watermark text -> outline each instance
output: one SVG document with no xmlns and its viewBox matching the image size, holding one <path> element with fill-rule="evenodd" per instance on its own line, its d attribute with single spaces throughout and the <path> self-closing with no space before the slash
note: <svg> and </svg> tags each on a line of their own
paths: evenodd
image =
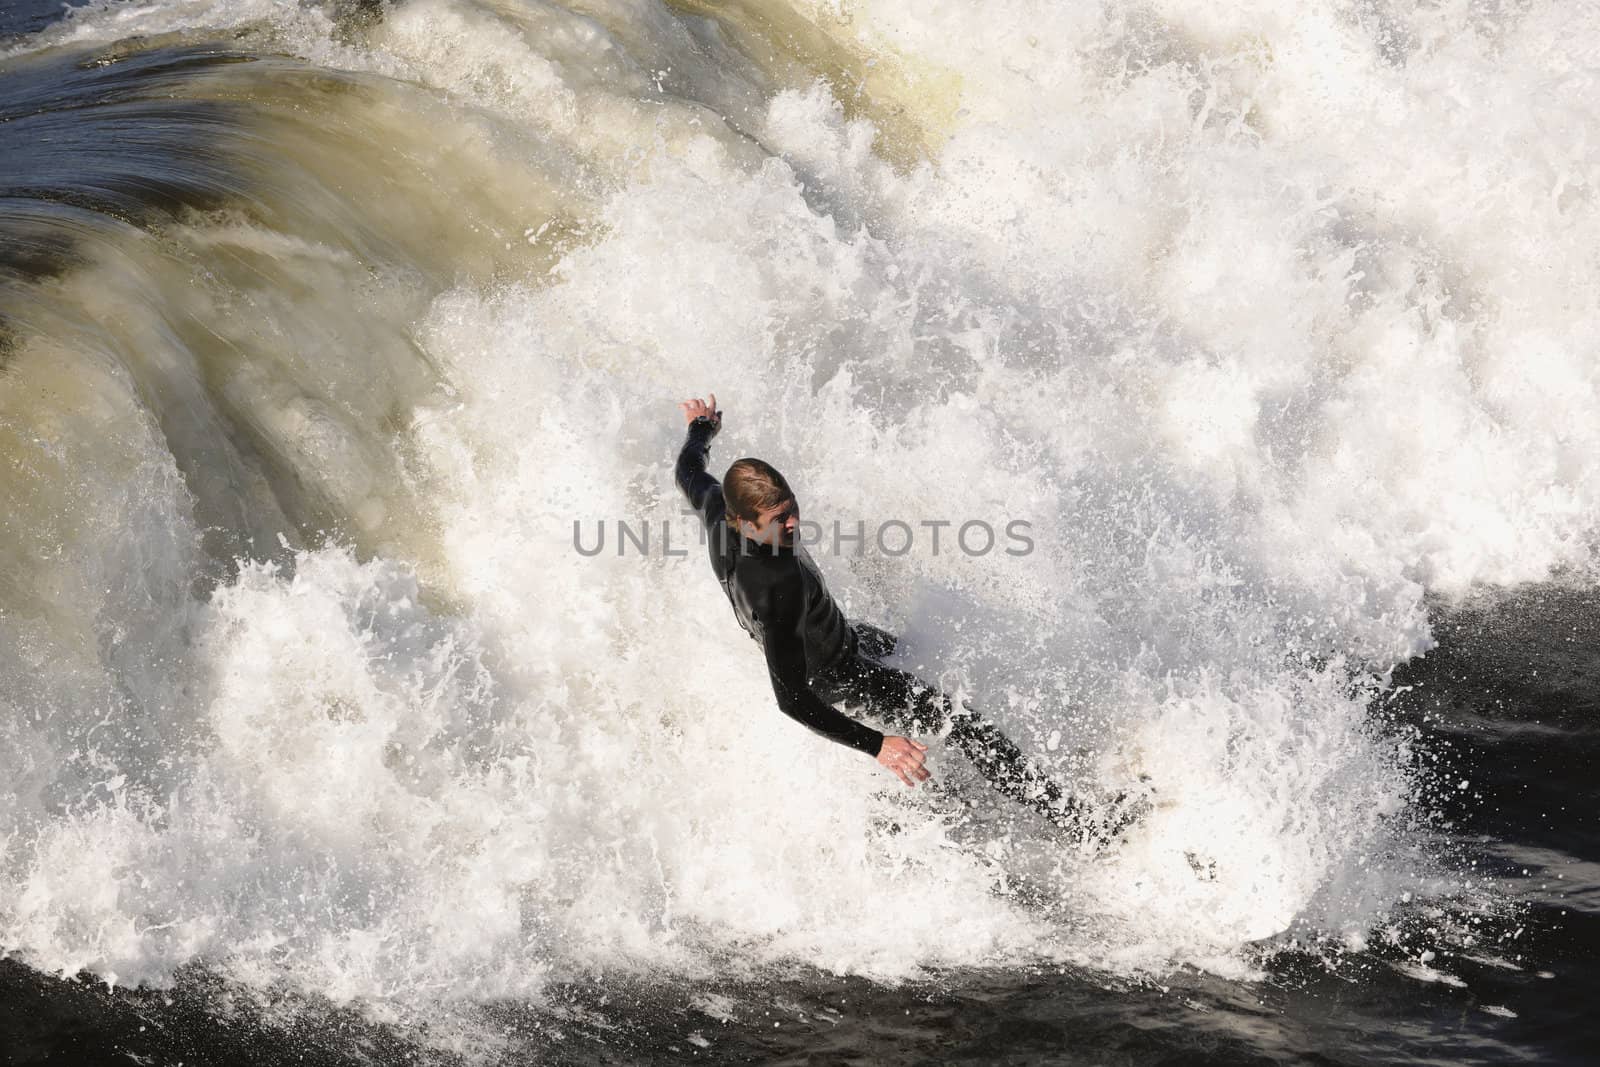
<svg viewBox="0 0 1600 1067">
<path fill-rule="evenodd" d="M 915 553 L 977 557 L 999 554 L 1016 557 L 1030 555 L 1036 548 L 1029 519 L 916 519 L 889 518 L 871 522 L 865 519 L 835 520 L 825 524 L 803 519 L 797 522 L 791 543 L 812 554 L 858 557 L 873 554 L 897 558 Z M 615 518 L 577 519 L 572 520 L 572 546 L 579 555 L 592 558 L 600 555 L 689 558 L 692 544 L 704 553 L 715 536 L 719 550 L 749 554 L 787 550 L 787 546 L 744 536 L 720 519 L 707 526 L 694 511 L 686 511 L 678 521 Z"/>
</svg>

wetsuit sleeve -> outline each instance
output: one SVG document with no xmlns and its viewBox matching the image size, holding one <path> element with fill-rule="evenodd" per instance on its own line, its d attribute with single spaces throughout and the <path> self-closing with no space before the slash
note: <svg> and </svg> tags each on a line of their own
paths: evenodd
<svg viewBox="0 0 1600 1067">
<path fill-rule="evenodd" d="M 686 440 L 680 451 L 675 468 L 676 483 L 694 509 L 708 525 L 722 519 L 722 500 L 719 481 L 707 472 L 710 442 L 720 428 L 720 422 L 704 417 L 698 417 L 689 424 Z M 707 514 L 714 509 L 717 514 Z"/>
<path fill-rule="evenodd" d="M 849 717 L 819 698 L 806 683 L 806 660 L 801 626 L 804 605 L 802 583 L 798 572 L 778 584 L 755 610 L 762 627 L 764 649 L 771 681 L 780 710 L 817 733 L 874 757 L 879 753 L 884 735 Z"/>
</svg>

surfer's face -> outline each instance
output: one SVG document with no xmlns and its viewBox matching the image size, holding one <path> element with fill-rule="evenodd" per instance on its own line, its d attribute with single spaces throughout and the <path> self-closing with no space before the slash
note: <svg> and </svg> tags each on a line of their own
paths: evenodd
<svg viewBox="0 0 1600 1067">
<path fill-rule="evenodd" d="M 792 496 L 770 509 L 761 512 L 756 523 L 744 522 L 745 535 L 753 540 L 763 543 L 787 546 L 792 544 L 799 520 L 799 510 L 797 500 Z"/>
</svg>

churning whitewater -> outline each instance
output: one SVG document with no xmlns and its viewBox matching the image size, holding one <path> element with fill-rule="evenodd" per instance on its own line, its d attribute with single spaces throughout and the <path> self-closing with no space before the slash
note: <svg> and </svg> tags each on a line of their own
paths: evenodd
<svg viewBox="0 0 1600 1067">
<path fill-rule="evenodd" d="M 161 985 L 195 963 L 235 981 L 424 1015 L 439 1003 L 537 997 L 548 983 L 587 973 L 694 981 L 792 963 L 891 982 L 946 967 L 1016 968 L 1054 960 L 1134 979 L 1188 967 L 1248 978 L 1285 938 L 1359 949 L 1405 904 L 1482 889 L 1452 866 L 1427 811 L 1445 782 L 1378 701 L 1392 668 L 1432 647 L 1426 604 L 1492 585 L 1593 574 L 1600 509 L 1600 141 L 1597 11 L 1584 5 L 1164 3 L 1130 6 L 834 0 L 435 0 L 325 7 L 270 0 L 96 2 L 6 46 L 0 70 L 0 419 L 0 950 L 42 970 Z M 1115 790 L 1148 775 L 1160 802 L 1123 848 L 1079 853 L 992 795 L 935 741 L 935 788 L 915 790 L 777 713 L 762 664 L 693 552 L 578 552 L 573 532 L 623 524 L 692 539 L 669 467 L 683 433 L 674 402 L 712 390 L 727 413 L 711 466 L 758 454 L 786 472 L 813 520 L 1027 520 L 1033 551 L 818 554 L 847 613 L 904 633 L 908 649 L 1067 782 Z M 1202 845 L 1218 876 L 1199 879 L 1185 854 Z"/>
</svg>

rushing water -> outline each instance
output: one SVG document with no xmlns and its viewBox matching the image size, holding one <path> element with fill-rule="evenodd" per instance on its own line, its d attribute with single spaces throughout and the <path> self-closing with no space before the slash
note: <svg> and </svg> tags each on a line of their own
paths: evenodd
<svg viewBox="0 0 1600 1067">
<path fill-rule="evenodd" d="M 1577 3 L 1074 4 L 937 0 L 411 0 L 401 3 L 127 0 L 9 6 L 0 25 L 0 943 L 0 1036 L 15 1062 L 276 1062 L 766 1060 L 1145 1062 L 1583 1062 L 1600 1039 L 1586 1006 L 1600 988 L 1600 833 L 1592 800 L 1600 667 L 1600 10 Z M 935 742 L 935 786 L 908 793 L 866 759 L 809 735 L 774 710 L 762 663 L 710 578 L 670 479 L 683 397 L 711 391 L 727 413 L 713 465 L 758 453 L 789 474 L 810 520 L 868 529 L 865 545 L 815 553 L 847 612 L 904 633 L 906 658 L 966 692 L 1061 777 L 1105 789 L 1148 776 L 1159 803 L 1124 847 L 1085 854 L 994 799 Z M 1026 522 L 1030 551 L 968 551 L 956 530 Z M 626 551 L 617 524 L 651 532 L 650 550 Z"/>
</svg>

